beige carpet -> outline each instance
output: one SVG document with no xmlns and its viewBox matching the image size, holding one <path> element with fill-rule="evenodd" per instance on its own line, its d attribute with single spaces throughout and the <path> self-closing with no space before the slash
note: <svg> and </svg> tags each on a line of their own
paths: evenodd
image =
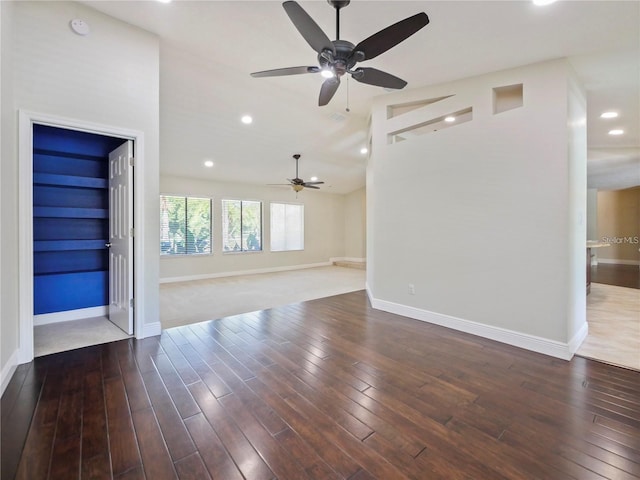
<svg viewBox="0 0 640 480">
<path fill-rule="evenodd" d="M 160 284 L 160 318 L 163 329 L 203 321 L 295 303 L 364 289 L 366 274 L 364 270 L 334 266 L 322 267 L 263 274 L 227 277 L 194 281 Z"/>
<path fill-rule="evenodd" d="M 633 369 L 640 370 L 640 290 L 596 283 L 591 283 L 591 292 L 587 297 L 587 319 L 589 330 L 589 334 L 576 353 L 578 355 Z"/>
</svg>

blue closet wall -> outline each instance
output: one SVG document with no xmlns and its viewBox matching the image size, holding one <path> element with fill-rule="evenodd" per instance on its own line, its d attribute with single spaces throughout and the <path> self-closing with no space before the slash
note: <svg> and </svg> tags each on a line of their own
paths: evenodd
<svg viewBox="0 0 640 480">
<path fill-rule="evenodd" d="M 108 305 L 108 249 L 104 247 L 109 238 L 108 181 L 108 154 L 127 140 L 123 139 L 41 125 L 33 125 L 33 223 L 34 245 L 34 315 Z"/>
</svg>

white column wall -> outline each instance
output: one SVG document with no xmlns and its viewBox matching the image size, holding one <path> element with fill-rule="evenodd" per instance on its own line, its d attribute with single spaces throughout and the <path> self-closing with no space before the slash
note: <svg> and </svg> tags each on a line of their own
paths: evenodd
<svg viewBox="0 0 640 480">
<path fill-rule="evenodd" d="M 583 130 L 568 127 L 569 122 L 581 113 L 579 93 L 568 93 L 572 73 L 566 60 L 556 60 L 440 85 L 380 96 L 374 105 L 372 120 L 373 145 L 367 180 L 368 213 L 367 227 L 368 253 L 368 288 L 375 307 L 438 323 L 564 358 L 572 356 L 571 335 L 582 327 L 585 305 L 575 296 L 579 285 L 584 286 L 584 267 L 580 275 L 575 264 L 579 255 L 584 257 L 584 234 L 586 145 Z M 473 120 L 389 145 L 387 133 L 470 107 L 473 111 Z M 523 84 L 523 107 L 493 114 L 493 87 Z M 388 106 L 450 95 L 454 97 L 387 119 Z M 408 285 L 414 285 L 415 293 L 410 295 Z"/>
</svg>

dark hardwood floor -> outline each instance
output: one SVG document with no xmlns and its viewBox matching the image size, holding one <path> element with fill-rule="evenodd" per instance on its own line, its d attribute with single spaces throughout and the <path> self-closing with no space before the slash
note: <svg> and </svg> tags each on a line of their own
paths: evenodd
<svg viewBox="0 0 640 480">
<path fill-rule="evenodd" d="M 122 341 L 38 358 L 18 369 L 2 398 L 2 479 L 220 479 L 224 480 L 317 479 L 383 480 L 420 479 L 640 479 L 640 373 L 576 357 L 570 363 L 465 334 L 371 309 L 363 291 L 349 294 L 168 330 L 160 337 Z"/>
<path fill-rule="evenodd" d="M 591 281 L 595 283 L 599 283 L 624 287 L 631 288 L 640 289 L 640 268 L 636 265 L 629 265 L 607 264 L 600 263 L 596 266 L 591 266 Z"/>
</svg>

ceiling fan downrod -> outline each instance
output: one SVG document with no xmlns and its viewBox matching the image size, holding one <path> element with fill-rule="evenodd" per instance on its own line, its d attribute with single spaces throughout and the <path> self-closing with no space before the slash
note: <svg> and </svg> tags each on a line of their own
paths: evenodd
<svg viewBox="0 0 640 480">
<path fill-rule="evenodd" d="M 328 3 L 333 6 L 336 10 L 336 36 L 335 40 L 340 40 L 340 9 L 350 4 L 350 0 L 327 0 Z"/>
</svg>

